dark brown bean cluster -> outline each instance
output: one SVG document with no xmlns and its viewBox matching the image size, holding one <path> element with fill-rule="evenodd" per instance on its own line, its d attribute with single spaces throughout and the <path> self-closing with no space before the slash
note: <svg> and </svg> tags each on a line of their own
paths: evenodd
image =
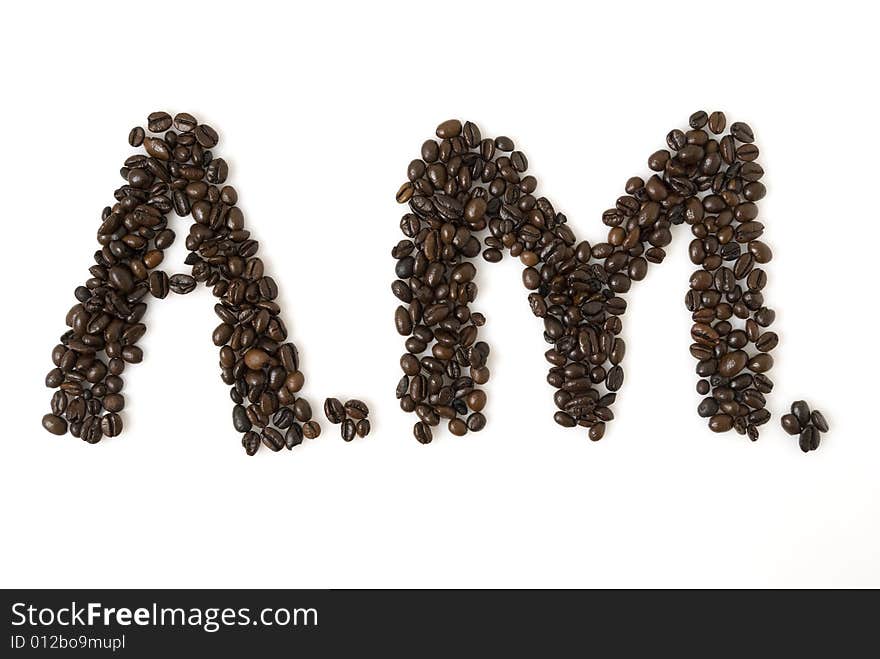
<svg viewBox="0 0 880 659">
<path fill-rule="evenodd" d="M 219 140 L 216 131 L 187 113 L 154 112 L 148 116 L 147 130 L 137 126 L 129 133 L 129 144 L 147 151 L 127 158 L 120 172 L 127 183 L 115 191 L 116 204 L 104 209 L 97 239 L 102 247 L 95 254 L 90 278 L 74 292 L 78 302 L 67 314 L 68 330 L 51 354 L 55 367 L 46 377 L 47 386 L 60 389 L 52 396 L 51 413 L 43 416 L 43 427 L 55 434 L 70 433 L 91 443 L 121 433 L 124 402 L 122 374 L 126 364 L 141 362 L 143 355 L 137 343 L 147 329 L 143 322 L 148 292 L 160 300 L 172 292 L 185 295 L 203 282 L 219 300 L 214 309 L 221 321 L 213 333 L 213 341 L 220 349 L 221 378 L 231 387 L 233 426 L 243 434 L 242 445 L 251 456 L 263 445 L 274 451 L 295 446 L 320 434 L 307 399 L 297 396 L 304 384 L 296 346 L 287 340 L 288 334 L 280 315 L 277 286 L 257 254 L 259 246 L 246 228 L 235 188 L 224 184 L 228 175 L 227 163 L 211 153 Z M 192 273 L 169 275 L 157 269 L 176 234 L 166 225 L 172 209 L 180 216 L 191 215 L 194 221 L 185 240 Z"/>
<path fill-rule="evenodd" d="M 688 256 L 696 266 L 684 301 L 693 318 L 691 354 L 697 360 L 698 392 L 704 397 L 697 410 L 715 433 L 733 429 L 755 440 L 770 416 L 764 397 L 774 386 L 768 376 L 778 335 L 766 329 L 776 316 L 762 298 L 767 276 L 761 266 L 771 260 L 771 249 L 760 239 L 765 227 L 758 219 L 758 201 L 766 195 L 752 130 L 745 123 L 733 123 L 727 133 L 724 113 L 694 112 L 688 130 L 672 130 L 666 137 L 667 146 L 648 157 L 649 177 L 630 177 L 620 198 L 601 217 L 609 232 L 605 241 L 592 244 L 576 239 L 564 216 L 537 192 L 537 180 L 527 173 L 528 160 L 509 137 L 484 138 L 475 124 L 451 119 L 438 125 L 435 138 L 423 143 L 420 158 L 412 161 L 396 199 L 410 207 L 399 223 L 405 238 L 391 250 L 397 262 L 392 291 L 402 304 L 395 311 L 396 330 L 406 338 L 397 393 L 402 410 L 418 414 L 413 434 L 420 443 L 431 442 L 432 428 L 445 418 L 453 435 L 479 430 L 485 425 L 483 384 L 488 380 L 489 345 L 477 338 L 485 317 L 469 309 L 477 294 L 475 256 L 498 263 L 507 251 L 524 265 L 522 279 L 532 311 L 543 323 L 549 383 L 556 388 L 554 421 L 565 427 L 584 426 L 591 440 L 600 440 L 613 416 L 611 408 L 624 379 L 622 364 L 626 346 L 620 335 L 629 287 L 645 278 L 650 264 L 662 263 L 675 225 L 688 224 L 692 233 Z"/>
<path fill-rule="evenodd" d="M 362 438 L 367 436 L 372 428 L 368 419 L 369 408 L 363 401 L 356 399 L 350 399 L 343 403 L 338 398 L 328 397 L 324 404 L 324 413 L 329 422 L 335 425 L 340 425 L 341 435 L 344 441 L 349 442 L 356 437 Z"/>
<path fill-rule="evenodd" d="M 815 450 L 819 447 L 821 440 L 821 434 L 828 432 L 829 426 L 823 414 L 818 410 L 811 411 L 809 406 L 803 399 L 792 403 L 789 413 L 781 417 L 781 425 L 789 435 L 799 435 L 799 447 L 805 453 Z"/>
</svg>

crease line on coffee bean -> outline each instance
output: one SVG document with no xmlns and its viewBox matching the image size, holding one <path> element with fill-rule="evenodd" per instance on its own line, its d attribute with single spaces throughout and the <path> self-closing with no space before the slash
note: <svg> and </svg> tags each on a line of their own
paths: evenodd
<svg viewBox="0 0 880 659">
<path fill-rule="evenodd" d="M 758 203 L 766 194 L 752 129 L 742 121 L 728 125 L 723 112 L 691 114 L 688 129 L 668 132 L 665 147 L 649 155 L 647 180 L 636 175 L 625 182 L 624 193 L 601 217 L 608 230 L 606 240 L 594 244 L 576 239 L 565 215 L 537 193 L 538 181 L 527 173 L 528 159 L 509 137 L 484 138 L 475 123 L 451 119 L 438 124 L 434 137 L 422 143 L 420 157 L 411 161 L 395 198 L 410 208 L 399 221 L 404 238 L 391 251 L 396 263 L 392 291 L 401 303 L 395 310 L 395 330 L 406 338 L 399 366 L 403 372 L 395 393 L 401 408 L 418 416 L 412 432 L 419 443 L 431 443 L 434 429 L 445 419 L 449 432 L 458 436 L 484 429 L 485 384 L 489 379 L 489 345 L 477 337 L 486 317 L 470 309 L 477 296 L 475 257 L 496 264 L 508 253 L 523 263 L 522 279 L 533 314 L 542 320 L 550 367 L 546 381 L 554 388 L 555 422 L 564 427 L 585 427 L 590 440 L 600 441 L 614 415 L 611 409 L 624 380 L 623 362 L 626 346 L 620 336 L 629 288 L 665 259 L 674 226 L 688 224 L 693 235 L 688 251 L 694 270 L 684 302 L 693 319 L 690 352 L 696 361 L 697 391 L 703 397 L 696 410 L 714 433 L 734 431 L 755 441 L 771 417 L 766 398 L 774 386 L 768 375 L 779 336 L 771 329 L 776 313 L 764 303 L 765 265 L 773 258 L 771 249 L 761 238 L 765 227 L 758 219 Z M 828 426 L 823 415 L 798 400 L 782 421 L 785 431 L 798 435 L 803 452 L 815 450 Z"/>
<path fill-rule="evenodd" d="M 221 322 L 212 333 L 213 343 L 220 348 L 220 372 L 233 400 L 232 422 L 248 455 L 254 455 L 262 445 L 274 452 L 294 447 L 321 434 L 307 399 L 299 394 L 304 384 L 297 347 L 290 341 L 276 301 L 279 289 L 257 254 L 259 246 L 247 231 L 235 188 L 226 184 L 228 163 L 212 154 L 218 140 L 217 132 L 188 113 L 170 114 L 160 111 L 149 114 L 146 128 L 134 127 L 129 134 L 129 144 L 147 151 L 128 157 L 119 173 L 126 182 L 114 192 L 115 203 L 103 210 L 97 236 L 101 248 L 95 252 L 89 279 L 75 290 L 76 302 L 65 318 L 69 328 L 52 351 L 53 368 L 46 377 L 46 386 L 57 389 L 51 400 L 51 412 L 42 418 L 44 428 L 55 435 L 71 434 L 93 444 L 123 432 L 121 412 L 125 406 L 123 373 L 129 365 L 141 362 L 144 354 L 137 343 L 147 330 L 143 320 L 149 297 L 163 299 L 170 293 L 188 294 L 201 282 L 219 299 L 214 309 Z M 168 275 L 158 268 L 176 233 L 167 225 L 170 212 L 193 218 L 186 241 L 191 274 Z M 370 431 L 367 421 L 357 433 Z"/>
</svg>

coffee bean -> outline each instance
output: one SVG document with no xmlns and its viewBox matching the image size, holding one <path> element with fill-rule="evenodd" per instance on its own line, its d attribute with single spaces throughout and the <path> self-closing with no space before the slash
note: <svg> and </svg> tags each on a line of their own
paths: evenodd
<svg viewBox="0 0 880 659">
<path fill-rule="evenodd" d="M 797 420 L 800 425 L 801 429 L 805 428 L 810 424 L 811 418 L 811 411 L 807 403 L 803 400 L 793 401 L 790 409 L 791 413 Z"/>
<path fill-rule="evenodd" d="M 765 332 L 759 336 L 758 340 L 755 342 L 755 346 L 759 351 L 768 352 L 774 349 L 778 343 L 778 335 L 774 332 Z"/>
<path fill-rule="evenodd" d="M 504 136 L 500 136 L 495 138 L 495 148 L 499 151 L 506 152 L 510 152 L 514 150 L 515 146 L 513 141 L 508 137 Z"/>
<path fill-rule="evenodd" d="M 484 138 L 473 123 L 445 122 L 422 147 L 422 159 L 409 162 L 401 200 L 411 202 L 399 225 L 406 238 L 391 251 L 397 261 L 392 291 L 400 303 L 394 319 L 407 351 L 400 361 L 404 374 L 395 390 L 403 410 L 415 411 L 423 422 L 433 426 L 436 416 L 452 420 L 483 408 L 483 390 L 461 389 L 454 382 L 469 367 L 473 386 L 489 380 L 485 354 L 477 351 L 479 323 L 467 324 L 476 292 L 477 271 L 470 259 L 482 252 L 484 262 L 500 262 L 506 249 L 523 262 L 522 280 L 533 315 L 542 319 L 545 340 L 552 345 L 544 354 L 552 366 L 546 380 L 569 399 L 557 403 L 558 411 L 587 428 L 610 419 L 599 417 L 595 401 L 622 388 L 625 345 L 618 337 L 631 283 L 646 278 L 648 263 L 662 263 L 675 225 L 689 223 L 693 234 L 688 253 L 696 267 L 685 302 L 693 318 L 691 352 L 698 361 L 699 393 L 714 402 L 701 404 L 701 414 L 722 418 L 712 423 L 713 428 L 734 429 L 754 440 L 767 417 L 765 396 L 773 384 L 764 374 L 774 365 L 770 353 L 779 342 L 776 333 L 760 331 L 774 322 L 775 314 L 764 304 L 765 272 L 758 266 L 772 259 L 771 249 L 760 239 L 764 232 L 756 202 L 766 194 L 750 127 L 740 121 L 731 125 L 731 134 L 721 136 L 728 123 L 723 113 L 698 111 L 689 117 L 690 130 L 667 133 L 667 150 L 656 151 L 647 162 L 655 175 L 629 177 L 624 193 L 601 217 L 608 228 L 607 243 L 577 242 L 566 221 L 538 191 L 536 178 L 526 174 L 528 159 L 508 137 Z M 596 396 L 574 414 L 566 404 L 586 394 Z"/>
<path fill-rule="evenodd" d="M 148 117 L 148 129 L 153 133 L 161 133 L 169 129 L 172 124 L 172 118 L 168 113 L 161 111 L 151 113 Z"/>
<path fill-rule="evenodd" d="M 469 431 L 474 432 L 478 432 L 484 428 L 486 424 L 486 419 L 484 415 L 479 412 L 475 412 L 468 417 L 467 422 L 467 427 Z"/>
<path fill-rule="evenodd" d="M 349 442 L 355 438 L 356 434 L 356 426 L 354 420 L 347 418 L 342 422 L 341 429 L 341 434 L 344 441 Z"/>
<path fill-rule="evenodd" d="M 299 392 L 303 388 L 304 382 L 304 376 L 302 372 L 298 371 L 294 371 L 292 372 L 288 372 L 284 384 L 288 391 L 295 393 Z"/>
<path fill-rule="evenodd" d="M 733 426 L 733 418 L 726 414 L 718 414 L 713 416 L 709 420 L 709 428 L 714 432 L 725 432 L 730 430 Z"/>
<path fill-rule="evenodd" d="M 197 120 L 189 113 L 182 112 L 175 115 L 173 122 L 174 127 L 181 133 L 187 133 L 192 131 L 198 124 Z"/>
<path fill-rule="evenodd" d="M 274 452 L 281 450 L 284 446 L 284 437 L 276 430 L 270 427 L 267 427 L 262 429 L 261 437 L 262 443 L 268 448 Z"/>
<path fill-rule="evenodd" d="M 117 393 L 112 393 L 105 396 L 103 400 L 103 407 L 109 412 L 118 412 L 124 410 L 124 395 Z"/>
<path fill-rule="evenodd" d="M 755 356 L 750 359 L 747 365 L 748 369 L 755 373 L 763 373 L 771 369 L 773 365 L 773 357 L 769 354 L 764 353 Z"/>
<path fill-rule="evenodd" d="M 194 131 L 194 135 L 198 143 L 203 147 L 209 149 L 217 145 L 218 140 L 218 136 L 215 130 L 211 127 L 204 124 L 199 124 Z"/>
<path fill-rule="evenodd" d="M 245 409 L 243 405 L 236 405 L 233 409 L 232 419 L 233 417 L 233 424 L 236 430 L 243 433 L 251 430 L 252 424 L 248 418 Z"/>
<path fill-rule="evenodd" d="M 260 446 L 261 438 L 256 432 L 251 431 L 244 434 L 241 441 L 247 455 L 252 456 L 256 453 Z"/>
<path fill-rule="evenodd" d="M 360 420 L 356 424 L 356 433 L 358 437 L 363 438 L 369 434 L 371 427 L 370 421 L 365 418 Z"/>
<path fill-rule="evenodd" d="M 146 137 L 143 141 L 143 146 L 149 155 L 161 161 L 167 161 L 171 159 L 171 150 L 165 141 L 159 138 Z"/>
<path fill-rule="evenodd" d="M 309 402 L 304 398 L 297 398 L 293 406 L 293 410 L 296 420 L 302 423 L 306 423 L 312 419 L 312 411 Z"/>
<path fill-rule="evenodd" d="M 103 416 L 101 420 L 101 430 L 103 434 L 108 437 L 117 437 L 122 431 L 123 425 L 122 418 L 116 413 L 108 413 Z"/>
<path fill-rule="evenodd" d="M 694 129 L 700 129 L 704 127 L 708 122 L 708 116 L 706 112 L 701 110 L 693 113 L 689 119 L 689 125 Z"/>
<path fill-rule="evenodd" d="M 554 414 L 554 421 L 558 424 L 564 427 L 573 427 L 577 425 L 576 420 L 570 415 L 561 411 L 559 411 Z"/>
<path fill-rule="evenodd" d="M 149 290 L 152 296 L 158 299 L 164 299 L 168 295 L 170 288 L 169 279 L 166 272 L 157 270 L 150 273 L 148 282 L 149 284 Z"/>
<path fill-rule="evenodd" d="M 136 344 L 145 333 L 146 294 L 161 300 L 171 291 L 180 294 L 191 292 L 199 282 L 211 287 L 219 303 L 214 307 L 221 321 L 211 337 L 220 350 L 221 377 L 231 388 L 234 427 L 243 434 L 242 445 L 251 456 L 262 442 L 277 450 L 282 429 L 294 436 L 301 422 L 307 425 L 302 432 L 317 436 L 321 429 L 311 422 L 311 409 L 306 399 L 297 396 L 304 383 L 295 346 L 285 342 L 288 336 L 277 305 L 278 287 L 257 256 L 258 243 L 249 238 L 235 188 L 227 185 L 218 188 L 228 177 L 228 164 L 208 151 L 217 144 L 217 132 L 185 112 L 172 117 L 163 111 L 148 116 L 147 127 L 156 136 L 147 136 L 142 128 L 134 128 L 128 136 L 131 146 L 142 145 L 147 154 L 129 156 L 120 172 L 127 184 L 115 192 L 116 204 L 103 210 L 97 236 L 102 249 L 95 253 L 90 280 L 74 290 L 78 303 L 69 311 L 67 322 L 70 328 L 52 354 L 56 369 L 47 376 L 47 384 L 61 388 L 52 401 L 53 416 L 65 415 L 72 433 L 91 443 L 120 432 L 123 424 L 117 413 L 124 407 L 122 373 L 127 363 L 140 363 L 144 354 Z M 192 273 L 169 276 L 157 269 L 176 236 L 167 224 L 170 211 L 194 218 L 185 242 Z M 261 430 L 259 436 L 250 430 L 255 426 Z M 50 419 L 53 429 L 62 427 Z"/>
<path fill-rule="evenodd" d="M 814 426 L 810 425 L 804 428 L 799 437 L 799 448 L 805 453 L 817 449 L 821 440 L 820 433 Z"/>
<path fill-rule="evenodd" d="M 730 130 L 731 134 L 737 141 L 749 144 L 754 141 L 754 135 L 749 125 L 742 122 L 735 122 L 731 125 Z"/>
<path fill-rule="evenodd" d="M 697 409 L 699 416 L 706 418 L 714 416 L 718 412 L 719 408 L 717 400 L 711 397 L 707 397 L 702 400 Z"/>
<path fill-rule="evenodd" d="M 42 419 L 42 426 L 49 432 L 56 435 L 62 435 L 66 433 L 68 429 L 67 421 L 59 416 L 52 414 L 45 414 Z"/>
<path fill-rule="evenodd" d="M 802 429 L 802 427 L 797 417 L 793 414 L 787 414 L 781 417 L 781 425 L 786 432 L 791 435 L 796 435 L 800 433 Z"/>
<path fill-rule="evenodd" d="M 346 413 L 344 406 L 337 398 L 327 398 L 324 403 L 324 413 L 329 422 L 333 424 L 339 424 L 344 420 Z"/>
<path fill-rule="evenodd" d="M 608 372 L 607 376 L 605 379 L 605 384 L 608 391 L 614 392 L 620 389 L 623 383 L 624 377 L 624 373 L 621 366 L 617 365 L 612 367 Z"/>
<path fill-rule="evenodd" d="M 709 128 L 715 135 L 721 134 L 724 130 L 726 126 L 726 118 L 723 112 L 715 111 L 709 116 L 708 123 Z"/>
<path fill-rule="evenodd" d="M 348 399 L 343 406 L 345 414 L 349 417 L 355 420 L 360 420 L 365 418 L 369 415 L 369 410 L 366 404 L 359 400 L 355 399 Z"/>
<path fill-rule="evenodd" d="M 315 420 L 311 420 L 302 424 L 302 428 L 303 436 L 307 439 L 313 439 L 317 438 L 320 434 L 321 430 L 320 426 Z"/>
<path fill-rule="evenodd" d="M 436 132 L 437 137 L 442 139 L 455 137 L 461 134 L 462 129 L 462 125 L 460 121 L 456 119 L 450 119 L 438 125 Z"/>
<path fill-rule="evenodd" d="M 407 308 L 401 305 L 397 307 L 395 314 L 395 323 L 397 331 L 400 335 L 407 336 L 411 334 L 413 326 L 411 317 Z"/>
<path fill-rule="evenodd" d="M 726 354 L 720 358 L 718 369 L 719 374 L 724 377 L 733 377 L 743 370 L 749 362 L 749 356 L 743 351 L 737 350 Z"/>
<path fill-rule="evenodd" d="M 144 141 L 145 136 L 145 132 L 143 128 L 138 126 L 131 129 L 128 138 L 129 145 L 133 147 L 138 147 L 142 145 Z"/>
<path fill-rule="evenodd" d="M 413 431 L 414 436 L 417 441 L 422 444 L 429 444 L 432 440 L 432 435 L 430 427 L 422 422 L 420 421 L 414 424 Z"/>
<path fill-rule="evenodd" d="M 465 422 L 459 418 L 454 418 L 449 421 L 448 426 L 450 433 L 456 436 L 463 436 L 467 434 L 468 430 L 467 426 Z"/>
<path fill-rule="evenodd" d="M 304 434 L 303 428 L 298 422 L 292 422 L 290 426 L 287 429 L 284 437 L 285 445 L 288 450 L 292 450 L 295 446 L 299 445 L 303 442 Z"/>
<path fill-rule="evenodd" d="M 479 430 L 485 423 L 483 386 L 489 378 L 488 345 L 477 336 L 486 319 L 469 309 L 477 294 L 477 271 L 472 259 L 483 253 L 485 262 L 500 262 L 505 249 L 521 259 L 532 312 L 542 320 L 551 368 L 547 380 L 569 398 L 559 409 L 600 437 L 610 418 L 615 391 L 623 385 L 623 343 L 618 337 L 631 283 L 645 278 L 648 263 L 662 263 L 675 225 L 689 223 L 694 239 L 688 252 L 697 267 L 686 302 L 693 319 L 691 352 L 698 361 L 699 389 L 719 405 L 712 417 L 730 417 L 732 429 L 753 439 L 766 414 L 763 397 L 773 386 L 763 373 L 772 367 L 777 334 L 760 331 L 773 323 L 776 315 L 764 303 L 765 273 L 757 266 L 771 260 L 756 202 L 766 195 L 752 130 L 743 122 L 732 123 L 729 135 L 716 139 L 726 128 L 723 113 L 698 111 L 689 116 L 690 129 L 669 131 L 666 149 L 648 158 L 652 176 L 628 178 L 624 193 L 602 217 L 609 230 L 606 243 L 578 242 L 566 220 L 538 190 L 537 179 L 527 174 L 528 160 L 509 137 L 484 138 L 474 123 L 449 120 L 437 127 L 436 138 L 422 144 L 421 159 L 411 161 L 397 199 L 409 206 L 399 225 L 406 238 L 391 252 L 397 262 L 392 290 L 401 303 L 394 320 L 409 353 L 400 360 L 404 375 L 397 392 L 402 408 L 417 412 L 425 428 L 450 418 L 449 429 L 462 430 L 458 417 L 467 417 L 464 429 Z M 221 376 L 250 423 L 264 429 L 311 423 L 311 407 L 296 395 L 304 384 L 296 351 L 279 316 L 277 285 L 257 256 L 259 245 L 248 233 L 235 189 L 224 185 L 229 165 L 209 151 L 217 144 L 217 132 L 188 114 L 154 113 L 146 121 L 155 138 L 133 129 L 129 140 L 148 152 L 128 158 L 120 172 L 127 183 L 115 193 L 117 203 L 102 213 L 92 278 L 74 291 L 78 303 L 67 316 L 69 330 L 52 356 L 55 366 L 46 383 L 61 389 L 51 405 L 71 421 L 70 431 L 93 442 L 105 435 L 100 414 L 123 406 L 121 375 L 126 363 L 140 363 L 144 353 L 134 344 L 144 335 L 145 294 L 161 299 L 169 292 L 187 293 L 203 282 L 217 298 L 221 323 L 211 337 L 220 349 Z M 168 276 L 156 269 L 174 238 L 165 216 L 172 211 L 194 218 L 186 242 L 192 274 Z"/>
<path fill-rule="evenodd" d="M 825 433 L 829 431 L 829 426 L 824 416 L 821 412 L 817 410 L 813 410 L 811 413 L 811 422 L 820 432 Z"/>
</svg>

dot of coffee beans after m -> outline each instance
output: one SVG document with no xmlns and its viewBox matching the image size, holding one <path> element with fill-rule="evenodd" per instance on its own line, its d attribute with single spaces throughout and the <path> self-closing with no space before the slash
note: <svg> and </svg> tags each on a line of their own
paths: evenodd
<svg viewBox="0 0 880 659">
<path fill-rule="evenodd" d="M 394 312 L 397 331 L 406 337 L 397 394 L 402 410 L 418 415 L 413 436 L 424 445 L 432 440 L 432 430 L 443 418 L 454 436 L 484 428 L 489 346 L 476 338 L 485 316 L 469 309 L 477 294 L 475 256 L 496 263 L 508 252 L 524 263 L 523 281 L 533 313 L 543 320 L 550 384 L 556 388 L 554 421 L 565 427 L 587 427 L 590 440 L 602 439 L 623 374 L 624 342 L 619 336 L 629 287 L 646 276 L 649 264 L 662 263 L 672 226 L 688 223 L 694 236 L 688 251 L 696 269 L 685 302 L 693 317 L 691 354 L 697 359 L 698 391 L 705 396 L 697 409 L 716 433 L 733 429 L 754 439 L 770 417 L 765 397 L 774 386 L 767 376 L 778 335 L 766 329 L 775 320 L 761 293 L 771 252 L 763 241 L 756 202 L 766 194 L 750 127 L 735 122 L 721 139 L 727 122 L 721 112 L 696 112 L 690 118 L 690 130 L 669 132 L 666 148 L 649 157 L 650 179 L 634 177 L 626 182 L 626 192 L 602 218 L 610 229 L 606 243 L 578 242 L 566 221 L 545 197 L 536 197 L 537 180 L 526 173 L 527 159 L 506 136 L 484 140 L 474 123 L 445 120 L 411 163 L 396 200 L 411 207 L 399 223 L 406 238 L 391 251 L 397 261 L 392 291 L 403 304 Z M 219 299 L 214 309 L 220 321 L 211 338 L 220 349 L 220 370 L 233 402 L 232 421 L 248 456 L 263 446 L 274 452 L 294 447 L 321 434 L 308 400 L 300 395 L 305 381 L 296 347 L 288 338 L 277 301 L 278 287 L 257 255 L 259 245 L 248 233 L 224 159 L 213 157 L 218 133 L 188 113 L 154 112 L 129 134 L 129 145 L 146 150 L 126 159 L 120 173 L 126 184 L 114 191 L 115 204 L 103 209 L 91 277 L 74 291 L 77 302 L 66 315 L 67 330 L 51 353 L 55 367 L 46 376 L 46 386 L 57 390 L 41 423 L 53 435 L 71 434 L 93 444 L 122 433 L 123 371 L 144 358 L 137 344 L 147 329 L 143 321 L 148 299 L 189 293 L 201 282 Z M 347 442 L 369 433 L 368 408 L 359 400 L 326 399 L 325 412 Z M 799 435 L 802 451 L 814 450 L 828 426 L 822 414 L 798 400 L 782 421 L 786 432 Z M 176 234 L 167 226 L 170 211 L 194 218 L 186 239 L 191 274 L 172 274 L 157 269 Z"/>
</svg>

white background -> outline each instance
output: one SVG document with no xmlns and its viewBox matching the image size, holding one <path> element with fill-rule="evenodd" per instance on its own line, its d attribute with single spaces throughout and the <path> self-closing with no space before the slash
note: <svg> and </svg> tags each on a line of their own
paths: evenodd
<svg viewBox="0 0 880 659">
<path fill-rule="evenodd" d="M 0 46 L 3 79 L 2 130 L 3 423 L 0 462 L 0 585 L 10 587 L 880 586 L 880 444 L 876 427 L 876 148 L 876 17 L 845 2 L 787 6 L 765 3 L 497 3 L 293 3 L 144 3 L 18 3 L 5 9 Z M 530 315 L 516 261 L 481 265 L 479 307 L 489 318 L 484 334 L 492 344 L 487 430 L 458 439 L 443 431 L 430 447 L 417 444 L 393 394 L 403 342 L 394 332 L 391 246 L 400 238 L 395 193 L 420 145 L 448 116 L 474 120 L 486 135 L 510 134 L 526 152 L 544 193 L 567 214 L 578 237 L 602 240 L 601 212 L 615 201 L 629 176 L 646 172 L 646 157 L 696 109 L 721 110 L 755 128 L 769 193 L 760 210 L 774 254 L 766 298 L 778 311 L 773 419 L 755 444 L 733 433 L 713 436 L 697 416 L 687 314 L 682 302 L 690 270 L 687 229 L 677 230 L 668 260 L 632 291 L 625 323 L 627 377 L 605 440 L 592 444 L 584 431 L 556 427 L 539 322 Z M 144 363 L 126 371 L 125 433 L 95 446 L 45 433 L 39 425 L 52 393 L 42 385 L 75 286 L 86 279 L 102 207 L 111 202 L 129 130 L 153 110 L 190 111 L 216 128 L 249 224 L 282 291 L 283 315 L 302 353 L 308 396 L 317 411 L 326 395 L 361 397 L 371 405 L 374 432 L 348 445 L 325 420 L 321 437 L 293 451 L 246 458 L 230 422 L 231 402 L 218 374 L 213 299 L 207 290 L 150 304 Z M 833 427 L 819 451 L 805 456 L 778 426 L 779 413 L 801 396 L 824 410 Z M 179 238 L 162 267 L 182 271 L 186 220 L 173 219 Z"/>
</svg>

